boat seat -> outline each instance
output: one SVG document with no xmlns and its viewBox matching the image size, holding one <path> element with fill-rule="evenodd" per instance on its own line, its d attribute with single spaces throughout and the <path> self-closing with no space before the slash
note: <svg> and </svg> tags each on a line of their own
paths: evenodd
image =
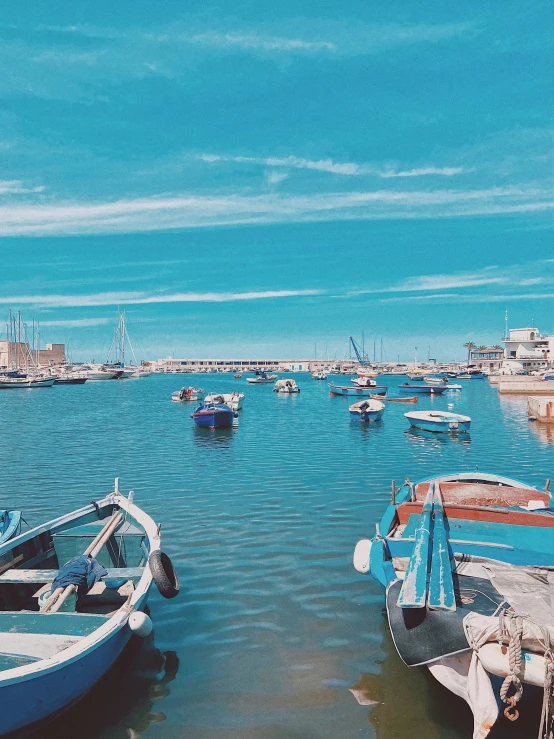
<svg viewBox="0 0 554 739">
<path fill-rule="evenodd" d="M 445 504 L 455 504 L 511 507 L 516 506 L 527 506 L 530 500 L 543 502 L 546 507 L 550 507 L 551 497 L 549 493 L 532 489 L 490 484 L 458 481 L 454 482 L 443 482 L 439 481 L 441 494 Z M 417 502 L 423 502 L 429 489 L 430 482 L 421 482 L 415 488 Z"/>
<path fill-rule="evenodd" d="M 60 635 L 67 637 L 86 637 L 106 622 L 106 618 L 102 615 L 73 613 L 68 612 L 42 613 L 35 611 L 5 611 L 0 613 L 0 635 L 7 634 L 14 639 L 16 635 L 26 634 L 45 635 L 49 637 Z"/>
<path fill-rule="evenodd" d="M 57 577 L 59 570 L 27 569 L 12 568 L 0 574 L 0 583 L 24 584 L 51 583 Z M 140 580 L 144 571 L 145 567 L 138 567 L 134 568 L 114 568 L 108 569 L 108 573 L 102 580 L 116 579 L 133 580 Z"/>
</svg>

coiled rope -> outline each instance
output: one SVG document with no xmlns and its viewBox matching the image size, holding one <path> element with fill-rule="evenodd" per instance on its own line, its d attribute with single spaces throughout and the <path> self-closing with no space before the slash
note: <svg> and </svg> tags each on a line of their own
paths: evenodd
<svg viewBox="0 0 554 739">
<path fill-rule="evenodd" d="M 521 642 L 523 634 L 523 618 L 518 614 L 504 610 L 500 612 L 497 639 L 501 641 L 505 626 L 504 621 L 507 620 L 507 631 L 509 635 L 508 654 L 510 672 L 504 680 L 500 690 L 500 697 L 507 706 L 504 711 L 505 717 L 512 721 L 516 721 L 519 717 L 519 711 L 515 708 L 523 693 L 523 686 L 521 680 Z M 510 687 L 514 687 L 514 693 L 509 696 Z"/>
</svg>

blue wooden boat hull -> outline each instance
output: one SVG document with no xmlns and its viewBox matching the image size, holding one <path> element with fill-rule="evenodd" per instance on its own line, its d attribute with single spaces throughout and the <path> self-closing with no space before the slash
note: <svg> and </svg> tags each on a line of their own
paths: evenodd
<svg viewBox="0 0 554 739">
<path fill-rule="evenodd" d="M 232 408 L 220 406 L 212 410 L 206 410 L 196 409 L 192 417 L 197 426 L 202 428 L 219 429 L 232 427 L 235 414 Z"/>
<path fill-rule="evenodd" d="M 442 394 L 449 387 L 446 385 L 443 386 L 439 385 L 399 385 L 398 389 L 401 394 L 405 394 L 409 395 L 416 394 L 428 394 L 432 395 L 437 394 Z"/>
<path fill-rule="evenodd" d="M 371 395 L 385 395 L 387 391 L 387 386 L 358 387 L 354 386 L 338 386 L 330 384 L 329 386 L 331 395 L 361 397 L 368 397 Z"/>
<path fill-rule="evenodd" d="M 350 411 L 350 415 L 352 419 L 362 422 L 373 422 L 381 420 L 385 409 L 383 409 L 376 411 L 366 411 L 362 412 L 358 411 Z"/>
<path fill-rule="evenodd" d="M 78 655 L 78 659 L 53 666 L 32 675 L 30 679 L 18 681 L 14 680 L 12 684 L 2 685 L 1 695 L 3 705 L 10 708 L 0 712 L 0 736 L 20 731 L 25 727 L 25 734 L 35 725 L 47 719 L 51 720 L 82 698 L 113 665 L 132 636 L 130 627 L 125 623 L 122 627 L 110 633 L 102 644 L 94 646 L 86 653 Z M 143 610 L 147 599 L 147 594 L 139 603 L 138 610 Z"/>
<path fill-rule="evenodd" d="M 429 432 L 440 433 L 462 433 L 469 432 L 470 428 L 470 421 L 457 421 L 457 427 L 452 427 L 449 421 L 429 420 L 416 419 L 408 418 L 409 421 L 412 427 Z"/>
</svg>

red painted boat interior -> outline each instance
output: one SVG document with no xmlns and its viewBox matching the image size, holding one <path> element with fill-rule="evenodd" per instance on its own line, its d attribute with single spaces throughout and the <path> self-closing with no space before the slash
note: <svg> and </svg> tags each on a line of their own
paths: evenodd
<svg viewBox="0 0 554 739">
<path fill-rule="evenodd" d="M 458 481 L 454 482 L 439 482 L 443 503 L 459 504 L 475 506 L 502 506 L 506 507 L 519 506 L 527 506 L 530 500 L 543 502 L 547 508 L 551 504 L 551 496 L 548 492 L 532 489 L 482 483 Z M 430 482 L 423 482 L 416 485 L 416 501 L 423 502 L 429 489 Z"/>
</svg>

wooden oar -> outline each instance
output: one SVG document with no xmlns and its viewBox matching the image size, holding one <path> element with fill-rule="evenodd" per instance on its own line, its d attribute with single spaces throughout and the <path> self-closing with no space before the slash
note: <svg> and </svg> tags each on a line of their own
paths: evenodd
<svg viewBox="0 0 554 739">
<path fill-rule="evenodd" d="M 434 489 L 434 483 L 429 488 L 423 506 L 419 525 L 416 531 L 413 550 L 409 561 L 404 580 L 396 605 L 403 608 L 421 608 L 425 607 L 427 599 L 430 545 L 431 516 L 433 507 Z"/>
<path fill-rule="evenodd" d="M 439 486 L 437 481 L 435 488 L 433 507 L 433 532 L 430 581 L 428 599 L 428 607 L 433 610 L 439 610 L 452 612 L 456 611 L 456 603 L 453 583 L 452 570 L 448 547 L 448 535 L 445 527 L 443 503 Z"/>
<path fill-rule="evenodd" d="M 82 555 L 95 557 L 106 543 L 123 518 L 122 512 L 116 511 L 108 520 L 101 530 L 86 549 Z M 52 613 L 57 612 L 70 594 L 75 593 L 77 589 L 75 585 L 71 584 L 64 588 L 60 587 L 53 592 L 40 610 L 44 613 L 48 612 Z"/>
</svg>

